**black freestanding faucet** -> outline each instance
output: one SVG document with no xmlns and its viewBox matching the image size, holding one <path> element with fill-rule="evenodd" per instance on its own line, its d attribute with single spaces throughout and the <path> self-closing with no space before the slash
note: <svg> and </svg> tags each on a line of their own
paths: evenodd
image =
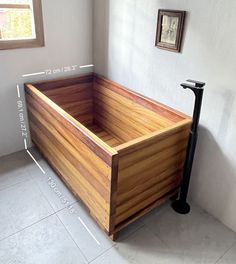
<svg viewBox="0 0 236 264">
<path fill-rule="evenodd" d="M 184 167 L 182 183 L 180 192 L 179 199 L 173 202 L 172 204 L 172 208 L 177 212 L 181 214 L 188 214 L 190 211 L 190 206 L 187 202 L 187 198 L 190 180 L 193 162 L 195 151 L 198 135 L 198 126 L 200 117 L 202 101 L 205 83 L 197 81 L 189 80 L 186 81 L 195 84 L 193 85 L 186 83 L 180 85 L 185 89 L 190 89 L 194 92 L 195 96 L 195 103 L 193 116 L 193 120 L 190 132 L 187 149 L 185 162 Z"/>
</svg>

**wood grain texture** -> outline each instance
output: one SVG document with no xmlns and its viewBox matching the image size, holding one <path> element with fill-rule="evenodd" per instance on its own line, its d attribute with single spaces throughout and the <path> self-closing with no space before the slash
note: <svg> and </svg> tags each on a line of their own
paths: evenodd
<svg viewBox="0 0 236 264">
<path fill-rule="evenodd" d="M 119 234 L 119 230 L 120 231 L 136 220 L 143 216 L 149 212 L 153 209 L 157 207 L 167 201 L 173 197 L 173 196 L 178 195 L 178 189 L 179 188 L 175 189 L 169 193 L 165 193 L 163 197 L 160 198 L 154 202 L 148 205 L 146 208 L 142 209 L 135 214 L 130 217 L 126 218 L 123 222 L 121 222 L 117 225 L 116 226 L 115 230 L 115 234 Z"/>
<path fill-rule="evenodd" d="M 168 193 L 179 187 L 181 179 L 186 152 L 188 132 L 191 123 L 187 121 L 185 122 L 181 121 L 181 125 L 177 124 L 174 125 L 167 130 L 165 129 L 161 132 L 159 132 L 151 137 L 134 141 L 133 144 L 123 144 L 123 150 L 121 145 L 117 147 L 119 155 L 119 163 L 116 212 L 116 225 L 118 225 L 144 209 Z"/>
<path fill-rule="evenodd" d="M 47 109 L 53 116 L 57 121 L 61 123 L 79 139 L 85 144 L 93 151 L 103 160 L 109 165 L 111 165 L 111 156 L 117 154 L 117 151 L 112 148 L 104 142 L 88 129 L 66 112 L 60 107 L 52 101 L 36 88 L 32 85 L 28 84 L 26 86 L 26 92 L 31 95 L 36 102 L 40 102 L 43 108 Z"/>
<path fill-rule="evenodd" d="M 124 96 L 124 97 L 145 107 L 146 108 L 151 110 L 172 121 L 177 122 L 181 121 L 185 119 L 190 117 L 174 109 L 167 106 L 142 95 L 129 89 L 110 80 L 109 80 L 102 76 L 97 74 L 94 74 L 94 82 L 95 84 L 99 84 L 106 87 L 111 90 L 119 94 Z"/>
<path fill-rule="evenodd" d="M 58 88 L 71 86 L 72 85 L 89 83 L 92 84 L 94 79 L 93 74 L 84 74 L 86 75 L 78 76 L 66 77 L 58 79 L 48 80 L 43 81 L 39 82 L 35 82 L 29 83 L 32 85 L 36 87 L 37 87 L 37 89 L 43 92 L 44 91 L 46 91 Z"/>
<path fill-rule="evenodd" d="M 76 84 L 65 87 L 60 87 L 44 91 L 44 94 L 68 113 L 84 125 L 89 125 L 93 124 L 93 100 L 92 83 L 84 83 L 80 84 Z"/>
<path fill-rule="evenodd" d="M 122 144 L 122 141 L 113 134 L 109 132 L 103 128 L 95 124 L 91 125 L 86 126 L 95 134 L 101 139 L 109 145 L 109 146 L 114 147 L 119 145 Z"/>
<path fill-rule="evenodd" d="M 94 103 L 94 117 L 95 121 L 101 126 L 107 127 L 105 128 L 110 131 L 118 137 L 124 142 L 126 142 L 139 137 L 172 125 L 174 122 L 152 111 L 137 103 L 132 101 L 102 85 L 95 82 L 94 85 L 93 97 Z"/>
<path fill-rule="evenodd" d="M 86 131 L 83 135 L 77 124 L 76 120 L 61 119 L 65 112 L 48 99 L 33 87 L 26 86 L 26 97 L 28 109 L 32 139 L 44 155 L 57 170 L 63 178 L 77 194 L 86 205 L 91 213 L 103 229 L 110 233 L 112 232 L 111 227 L 115 225 L 111 222 L 111 215 L 114 215 L 114 207 L 111 201 L 116 191 L 114 182 L 117 182 L 117 164 L 114 163 L 114 158 L 117 154 L 113 149 L 110 154 L 106 148 L 106 156 L 100 154 L 105 150 L 99 146 L 99 140 L 93 135 L 93 140 L 89 139 L 90 130 Z M 98 140 L 96 148 L 94 146 L 96 140 Z"/>
<path fill-rule="evenodd" d="M 32 139 L 59 174 L 76 195 L 78 195 L 88 208 L 92 216 L 109 235 L 117 234 L 117 232 L 176 193 L 180 185 L 191 119 L 187 116 L 159 103 L 131 91 L 115 83 L 97 75 L 87 75 L 26 85 L 26 95 Z"/>
</svg>

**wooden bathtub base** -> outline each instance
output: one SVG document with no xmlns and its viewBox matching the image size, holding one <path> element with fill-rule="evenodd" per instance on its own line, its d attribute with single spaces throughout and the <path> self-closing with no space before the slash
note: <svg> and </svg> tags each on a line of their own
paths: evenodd
<svg viewBox="0 0 236 264">
<path fill-rule="evenodd" d="M 95 74 L 89 74 L 83 76 L 42 82 L 25 85 L 26 97 L 31 135 L 33 141 L 45 158 L 69 188 L 84 204 L 93 218 L 111 239 L 115 240 L 122 229 L 154 208 L 177 194 L 181 182 L 191 118 L 177 111 L 127 89 L 113 82 Z"/>
</svg>

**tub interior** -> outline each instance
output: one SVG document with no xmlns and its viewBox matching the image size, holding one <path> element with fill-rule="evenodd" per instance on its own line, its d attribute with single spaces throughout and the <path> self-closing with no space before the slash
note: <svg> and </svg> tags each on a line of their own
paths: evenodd
<svg viewBox="0 0 236 264">
<path fill-rule="evenodd" d="M 171 120 L 164 116 L 151 110 L 120 94 L 106 86 L 93 80 L 88 82 L 72 84 L 69 85 L 60 83 L 45 87 L 43 85 L 35 86 L 49 98 L 85 126 L 111 147 L 116 147 L 132 140 L 167 127 L 172 125 L 181 118 L 176 116 L 175 120 Z"/>
</svg>

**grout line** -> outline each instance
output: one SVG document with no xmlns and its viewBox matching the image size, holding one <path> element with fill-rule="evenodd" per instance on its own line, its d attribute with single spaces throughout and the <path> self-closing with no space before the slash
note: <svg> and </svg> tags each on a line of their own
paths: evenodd
<svg viewBox="0 0 236 264">
<path fill-rule="evenodd" d="M 21 97 L 20 92 L 19 85 L 17 83 L 17 88 L 16 86 L 17 89 L 17 93 L 19 99 Z"/>
<path fill-rule="evenodd" d="M 63 210 L 68 207 L 65 207 L 57 211 L 54 209 L 52 205 L 48 199 L 42 191 L 39 185 L 37 180 L 36 179 L 32 180 L 35 181 L 36 184 L 38 188 L 45 200 L 46 200 L 53 211 L 54 213 L 50 216 L 54 215 L 56 216 L 59 221 L 60 221 L 66 232 L 71 238 L 75 245 L 79 250 L 87 263 L 88 263 L 88 259 L 86 257 L 83 253 L 81 249 L 78 246 L 69 232 L 66 227 L 57 214 L 59 212 Z M 76 203 L 78 201 L 74 201 L 76 202 L 73 202 L 70 206 Z"/>
<path fill-rule="evenodd" d="M 63 226 L 65 230 L 76 246 L 78 248 L 82 255 L 85 259 L 87 263 L 89 262 L 85 255 L 84 255 L 82 251 L 75 241 L 70 233 L 67 229 L 66 227 L 60 218 L 57 214 L 58 213 L 62 211 L 68 207 L 69 206 L 73 205 L 78 202 L 77 200 L 69 205 L 65 207 L 63 207 L 63 208 L 56 211 L 53 207 L 52 205 L 41 189 L 37 180 L 35 178 L 34 180 L 38 188 L 42 195 L 48 203 L 50 207 L 51 207 L 54 212 L 55 213 L 51 214 L 56 216 Z"/>
<path fill-rule="evenodd" d="M 23 77 L 27 77 L 31 76 L 42 75 L 46 73 L 44 72 L 38 72 L 36 73 L 25 74 L 21 76 Z"/>
<path fill-rule="evenodd" d="M 72 206 L 78 202 L 79 201 L 74 201 L 76 202 L 73 202 L 66 206 L 56 211 L 54 210 L 56 213 L 59 213 L 65 209 L 70 208 L 68 207 Z"/>
<path fill-rule="evenodd" d="M 134 231 L 130 233 L 130 234 L 125 237 L 124 237 L 119 240 L 119 237 L 118 239 L 119 241 L 114 242 L 114 244 L 106 250 L 100 254 L 88 263 L 92 263 L 91 264 L 100 257 L 102 256 L 107 252 L 113 248 L 118 244 L 116 243 L 122 243 L 126 241 L 124 240 L 126 240 L 132 236 L 141 229 L 146 227 L 144 223 L 142 223 L 142 226 L 141 226 Z"/>
<path fill-rule="evenodd" d="M 56 212 L 56 215 L 59 220 L 65 229 L 65 230 L 68 234 L 72 240 L 75 244 L 77 248 L 78 248 L 82 255 L 85 259 L 87 262 L 88 264 L 89 262 L 89 261 L 83 252 L 77 244 L 71 234 L 68 230 L 66 226 L 64 224 L 60 218 L 57 214 Z"/>
<path fill-rule="evenodd" d="M 233 248 L 236 244 L 236 242 L 234 242 L 231 247 L 226 250 L 223 254 L 223 255 L 219 257 L 215 263 L 215 264 L 219 263 L 220 260 Z"/>
<path fill-rule="evenodd" d="M 48 203 L 51 208 L 52 209 L 54 213 L 51 215 L 55 215 L 61 223 L 63 226 L 65 230 L 74 243 L 81 253 L 87 263 L 89 262 L 88 260 L 80 248 L 75 241 L 70 233 L 67 229 L 66 227 L 60 218 L 60 217 L 56 214 L 62 211 L 68 207 L 72 205 L 73 205 L 79 201 L 75 200 L 77 201 L 71 203 L 71 204 L 60 209 L 56 211 L 53 207 L 52 205 L 41 189 L 37 180 L 34 178 L 33 180 L 36 184 L 38 188 L 42 195 Z"/>
<path fill-rule="evenodd" d="M 30 177 L 29 179 L 25 179 L 21 181 L 10 185 L 2 188 L 1 187 L 0 192 L 1 192 L 14 187 L 21 184 L 26 182 L 34 180 L 31 178 L 31 174 L 30 176 L 29 174 Z M 26 173 L 30 174 L 28 172 Z"/>
<path fill-rule="evenodd" d="M 0 239 L 0 242 L 2 242 L 2 241 L 11 237 L 31 227 L 36 224 L 37 224 L 46 219 L 56 214 L 55 211 L 54 213 L 47 215 L 49 216 L 44 217 L 41 219 L 33 223 L 26 227 L 21 229 L 22 230 L 17 231 L 10 235 L 4 238 Z"/>
<path fill-rule="evenodd" d="M 90 261 L 89 260 L 89 264 L 92 263 L 96 260 L 102 256 L 117 245 L 117 243 L 113 243 L 115 244 L 113 245 L 100 254 L 96 257 Z"/>
<path fill-rule="evenodd" d="M 53 212 L 54 213 L 52 213 L 45 217 L 41 219 L 18 231 L 2 239 L 0 239 L 0 241 L 4 241 L 3 240 L 15 235 L 23 231 L 44 220 L 56 214 L 56 213 L 53 209 L 51 205 L 48 201 L 44 194 L 42 192 L 37 183 L 37 182 L 30 172 L 27 170 L 28 175 L 29 173 L 30 179 L 28 179 L 22 182 L 14 184 L 13 186 L 15 186 L 22 183 L 29 181 L 35 182 L 38 188 L 40 193 L 41 193 L 48 204 L 51 208 Z M 31 153 L 29 154 L 33 155 Z M 32 158 L 34 156 L 30 157 Z M 35 158 L 34 160 L 36 161 Z M 28 150 L 27 151 L 28 153 Z"/>
<path fill-rule="evenodd" d="M 64 224 L 60 218 L 57 214 L 70 206 L 75 204 L 79 201 L 77 200 L 64 207 L 59 210 L 56 211 L 51 204 L 48 199 L 42 191 L 35 177 L 33 177 L 31 173 L 27 171 L 27 173 L 33 178 L 28 180 L 28 181 L 32 180 L 31 181 L 35 182 L 40 192 L 51 208 L 53 213 L 52 213 L 33 223 L 23 228 L 18 231 L 13 233 L 8 236 L 4 237 L 5 238 L 0 239 L 0 241 L 2 241 L 11 237 L 33 226 L 50 217 L 54 215 L 57 217 L 65 229 L 69 236 L 75 244 L 78 249 L 81 253 L 87 263 L 89 263 L 95 259 L 89 261 L 75 241 L 72 236 L 70 232 L 69 232 Z M 92 233 L 88 228 L 80 217 L 78 217 L 81 223 L 96 242 L 100 245 L 100 244 L 93 234 Z M 37 165 L 41 168 L 36 160 L 31 153 L 27 150 L 27 152 L 32 159 L 33 159 L 36 164 Z M 98 257 L 103 254 L 114 246 L 115 244 L 109 248 L 99 255 Z M 16 183 L 19 184 L 21 183 Z"/>
<path fill-rule="evenodd" d="M 124 240 L 126 240 L 132 236 L 141 229 L 145 227 L 146 227 L 144 223 L 142 223 L 142 226 L 141 226 L 134 231 L 130 233 L 130 234 L 125 237 L 124 237 L 119 240 L 119 237 L 118 240 L 120 241 L 114 242 L 114 244 L 112 246 L 100 254 L 88 263 L 93 263 L 93 261 L 94 261 L 100 257 L 113 248 L 118 244 L 116 243 L 121 243 L 126 241 Z"/>
<path fill-rule="evenodd" d="M 28 149 L 27 152 L 29 155 L 33 160 L 42 172 L 43 174 L 47 174 L 46 173 L 39 164 L 30 152 Z"/>
</svg>

